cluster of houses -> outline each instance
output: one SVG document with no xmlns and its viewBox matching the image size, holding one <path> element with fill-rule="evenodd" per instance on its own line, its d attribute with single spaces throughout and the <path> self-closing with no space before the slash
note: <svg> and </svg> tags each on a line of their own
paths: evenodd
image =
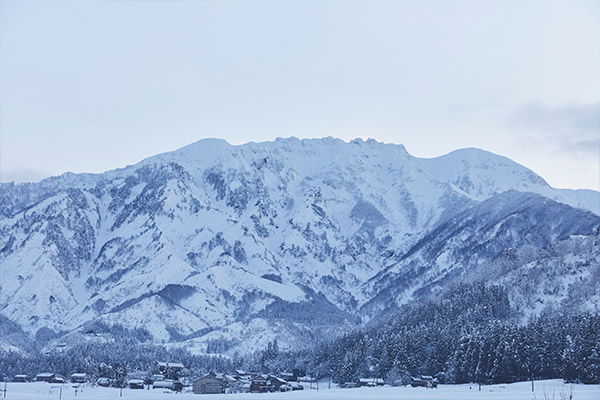
<svg viewBox="0 0 600 400">
<path fill-rule="evenodd" d="M 197 394 L 241 393 L 263 393 L 267 392 L 303 390 L 305 385 L 317 385 L 314 378 L 306 377 L 304 371 L 295 368 L 292 373 L 283 373 L 278 375 L 266 374 L 258 374 L 248 373 L 242 370 L 236 370 L 231 374 L 217 374 L 212 372 L 192 381 L 193 392 Z"/>
<path fill-rule="evenodd" d="M 282 392 L 318 388 L 318 382 L 313 378 L 307 376 L 303 370 L 294 368 L 292 372 L 286 372 L 275 375 L 271 374 L 249 373 L 239 369 L 229 374 L 211 372 L 199 378 L 186 381 L 184 385 L 190 387 L 194 394 L 249 393 Z M 163 389 L 179 392 L 183 391 L 184 384 L 177 378 L 185 368 L 183 364 L 176 362 L 157 362 L 158 374 L 142 379 L 132 378 L 126 381 L 127 388 L 140 390 Z M 341 385 L 342 388 L 383 386 L 385 383 L 383 379 L 377 378 L 363 378 L 355 382 L 348 382 Z M 53 373 L 38 373 L 33 380 L 37 382 L 62 383 L 67 383 L 66 379 Z M 430 376 L 413 377 L 410 386 L 437 387 L 438 380 Z M 90 381 L 85 373 L 73 373 L 70 378 L 71 383 L 80 384 Z M 114 379 L 103 377 L 97 379 L 95 385 L 108 387 L 116 385 Z M 29 377 L 25 375 L 15 375 L 14 382 L 30 382 Z"/>
<path fill-rule="evenodd" d="M 242 370 L 236 370 L 230 374 L 217 374 L 212 372 L 196 379 L 186 382 L 186 386 L 190 386 L 193 392 L 199 394 L 238 393 L 252 393 L 303 390 L 305 386 L 310 387 L 316 385 L 315 379 L 305 376 L 304 370 L 294 369 L 293 372 L 278 374 L 280 375 L 249 373 Z M 184 384 L 178 379 L 168 379 L 167 377 L 177 378 L 185 367 L 182 363 L 172 362 L 157 362 L 157 368 L 160 373 L 143 379 L 132 378 L 126 381 L 127 387 L 131 389 L 166 389 L 178 392 L 183 390 Z M 29 382 L 68 383 L 67 378 L 48 372 L 38 373 L 32 380 L 26 375 L 17 375 L 13 378 L 15 382 Z M 76 373 L 71 375 L 70 382 L 78 384 L 88 382 L 90 377 L 83 373 Z M 107 377 L 100 377 L 93 383 L 103 387 L 110 387 L 115 385 L 115 380 Z"/>
<path fill-rule="evenodd" d="M 67 383 L 67 380 L 62 376 L 47 372 L 37 374 L 32 381 L 38 382 L 59 383 Z M 70 382 L 75 383 L 83 383 L 87 381 L 87 374 L 83 373 L 73 373 L 70 378 Z M 14 376 L 14 382 L 31 382 L 29 376 L 23 374 L 19 374 Z"/>
<path fill-rule="evenodd" d="M 187 381 L 185 386 L 189 385 L 194 393 L 201 394 L 234 393 L 255 393 L 281 391 L 303 390 L 305 385 L 312 387 L 317 382 L 312 378 L 306 377 L 304 371 L 299 369 L 294 369 L 293 372 L 276 375 L 268 374 L 248 373 L 242 370 L 236 370 L 230 374 L 217 374 L 212 372 L 199 378 Z M 185 368 L 183 364 L 176 362 L 157 362 L 158 374 L 142 379 L 133 378 L 126 380 L 126 386 L 131 389 L 164 389 L 181 392 L 185 385 L 177 378 Z M 38 373 L 32 380 L 26 375 L 17 375 L 13 378 L 15 382 L 29 382 L 68 383 L 67 378 L 48 372 Z M 73 373 L 70 378 L 70 382 L 77 384 L 89 382 L 89 377 L 84 373 Z M 115 386 L 115 379 L 100 376 L 94 383 L 102 387 L 108 387 Z"/>
</svg>

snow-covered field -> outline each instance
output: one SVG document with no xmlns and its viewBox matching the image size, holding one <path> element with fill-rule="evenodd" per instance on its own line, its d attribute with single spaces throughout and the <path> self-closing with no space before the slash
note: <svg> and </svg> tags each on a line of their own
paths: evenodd
<svg viewBox="0 0 600 400">
<path fill-rule="evenodd" d="M 296 400 L 300 399 L 321 400 L 390 400 L 394 399 L 435 400 L 439 399 L 462 400 L 477 400 L 481 399 L 502 400 L 506 399 L 517 400 L 555 400 L 570 399 L 569 394 L 573 394 L 572 400 L 600 400 L 600 385 L 568 385 L 559 380 L 535 381 L 535 392 L 531 393 L 531 382 L 483 386 L 479 392 L 477 385 L 441 385 L 436 389 L 401 387 L 392 387 L 345 389 L 332 389 L 310 390 L 282 393 L 247 394 L 196 395 L 190 392 L 181 394 L 167 393 L 157 390 L 136 390 L 124 389 L 122 393 L 123 399 L 139 400 L 143 399 L 158 400 L 165 399 L 192 398 L 196 397 L 208 400 L 224 400 L 228 399 L 239 400 L 249 399 L 254 400 Z M 120 390 L 111 388 L 93 387 L 78 388 L 77 395 L 71 385 L 58 385 L 43 383 L 8 383 L 7 388 L 6 399 L 56 400 L 61 394 L 63 399 L 93 400 L 114 399 L 119 398 Z M 0 389 L 5 388 L 2 383 Z"/>
</svg>

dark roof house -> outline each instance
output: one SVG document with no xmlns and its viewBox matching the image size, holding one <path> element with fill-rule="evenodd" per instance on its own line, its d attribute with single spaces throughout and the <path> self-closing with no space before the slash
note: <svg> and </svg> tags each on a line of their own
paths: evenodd
<svg viewBox="0 0 600 400">
<path fill-rule="evenodd" d="M 193 382 L 193 393 L 198 394 L 218 394 L 225 393 L 225 381 L 214 373 L 210 371 L 210 373 L 198 379 Z"/>
<path fill-rule="evenodd" d="M 55 379 L 55 374 L 53 373 L 46 372 L 42 373 L 36 374 L 35 381 L 42 382 L 50 382 Z"/>
<path fill-rule="evenodd" d="M 252 378 L 251 383 L 251 387 L 250 389 L 251 393 L 263 393 L 268 391 L 267 378 L 261 375 L 257 375 Z"/>
<path fill-rule="evenodd" d="M 129 387 L 131 389 L 144 389 L 144 381 L 140 379 L 132 379 L 128 381 Z"/>
</svg>

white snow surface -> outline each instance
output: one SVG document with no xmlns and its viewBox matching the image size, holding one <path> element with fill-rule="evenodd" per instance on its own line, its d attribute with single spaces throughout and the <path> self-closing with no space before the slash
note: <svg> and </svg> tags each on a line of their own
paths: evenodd
<svg viewBox="0 0 600 400">
<path fill-rule="evenodd" d="M 157 389 L 149 390 L 139 390 L 123 389 L 121 398 L 119 389 L 80 385 L 76 396 L 74 386 L 67 384 L 62 385 L 43 383 L 8 383 L 6 400 L 28 399 L 35 400 L 58 399 L 62 387 L 62 399 L 95 400 L 122 399 L 153 399 L 158 400 L 178 398 L 200 398 L 208 400 L 234 399 L 239 400 L 259 400 L 263 399 L 274 400 L 389 400 L 401 399 L 426 400 L 528 400 L 570 398 L 560 396 L 573 394 L 573 400 L 597 400 L 600 396 L 600 385 L 565 384 L 562 380 L 534 381 L 535 392 L 531 392 L 531 382 L 522 382 L 510 384 L 484 385 L 479 392 L 477 384 L 451 385 L 439 385 L 437 389 L 402 387 L 388 387 L 342 389 L 336 388 L 328 389 L 325 381 L 320 382 L 320 390 L 306 390 L 283 393 L 196 395 L 188 391 L 178 394 Z"/>
</svg>

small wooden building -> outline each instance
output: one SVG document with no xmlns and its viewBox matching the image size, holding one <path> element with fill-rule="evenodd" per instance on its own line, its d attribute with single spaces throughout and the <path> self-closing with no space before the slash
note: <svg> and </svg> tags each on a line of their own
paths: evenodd
<svg viewBox="0 0 600 400">
<path fill-rule="evenodd" d="M 24 383 L 29 381 L 29 379 L 27 375 L 21 374 L 17 374 L 19 375 L 15 375 L 14 380 L 14 382 L 19 382 Z"/>
<path fill-rule="evenodd" d="M 104 377 L 100 377 L 96 382 L 97 385 L 103 387 L 109 387 L 111 384 L 111 382 L 109 378 Z"/>
<path fill-rule="evenodd" d="M 87 374 L 83 373 L 75 373 L 71 375 L 71 382 L 74 383 L 85 383 L 87 379 Z"/>
<path fill-rule="evenodd" d="M 135 389 L 139 390 L 140 389 L 144 389 L 144 381 L 140 379 L 132 379 L 128 381 L 129 388 L 131 389 Z"/>
<path fill-rule="evenodd" d="M 248 379 L 237 379 L 233 382 L 228 382 L 229 386 L 226 389 L 226 393 L 250 393 L 251 383 L 252 382 Z"/>
<path fill-rule="evenodd" d="M 223 379 L 218 377 L 215 373 L 211 372 L 210 373 L 200 378 L 193 381 L 193 393 L 198 394 L 218 394 L 225 393 L 225 383 Z"/>
<path fill-rule="evenodd" d="M 257 375 L 252 378 L 251 383 L 251 387 L 250 389 L 251 393 L 264 393 L 268 391 L 267 378 L 261 375 Z"/>
<path fill-rule="evenodd" d="M 294 376 L 292 372 L 283 372 L 279 374 L 281 378 L 282 378 L 289 382 L 296 381 L 296 379 Z"/>
<path fill-rule="evenodd" d="M 414 387 L 418 387 L 437 388 L 438 382 L 438 381 L 435 377 L 424 375 L 419 376 L 421 377 L 412 377 L 411 380 L 411 386 Z"/>
<path fill-rule="evenodd" d="M 55 378 L 56 377 L 54 373 L 45 372 L 43 373 L 36 374 L 35 381 L 40 382 L 52 382 Z"/>
<path fill-rule="evenodd" d="M 240 381 L 234 376 L 232 375 L 222 374 L 224 375 L 218 375 L 217 377 L 222 379 L 224 383 L 225 389 L 225 393 L 235 393 Z"/>
<path fill-rule="evenodd" d="M 274 391 L 286 391 L 288 390 L 288 382 L 285 380 L 281 378 L 275 376 L 271 376 L 269 380 L 269 387 Z M 291 386 L 290 384 L 289 389 L 290 390 L 291 390 Z"/>
<path fill-rule="evenodd" d="M 362 378 L 358 380 L 357 385 L 359 387 L 368 387 L 383 386 L 384 384 L 384 380 L 380 378 Z"/>
</svg>

